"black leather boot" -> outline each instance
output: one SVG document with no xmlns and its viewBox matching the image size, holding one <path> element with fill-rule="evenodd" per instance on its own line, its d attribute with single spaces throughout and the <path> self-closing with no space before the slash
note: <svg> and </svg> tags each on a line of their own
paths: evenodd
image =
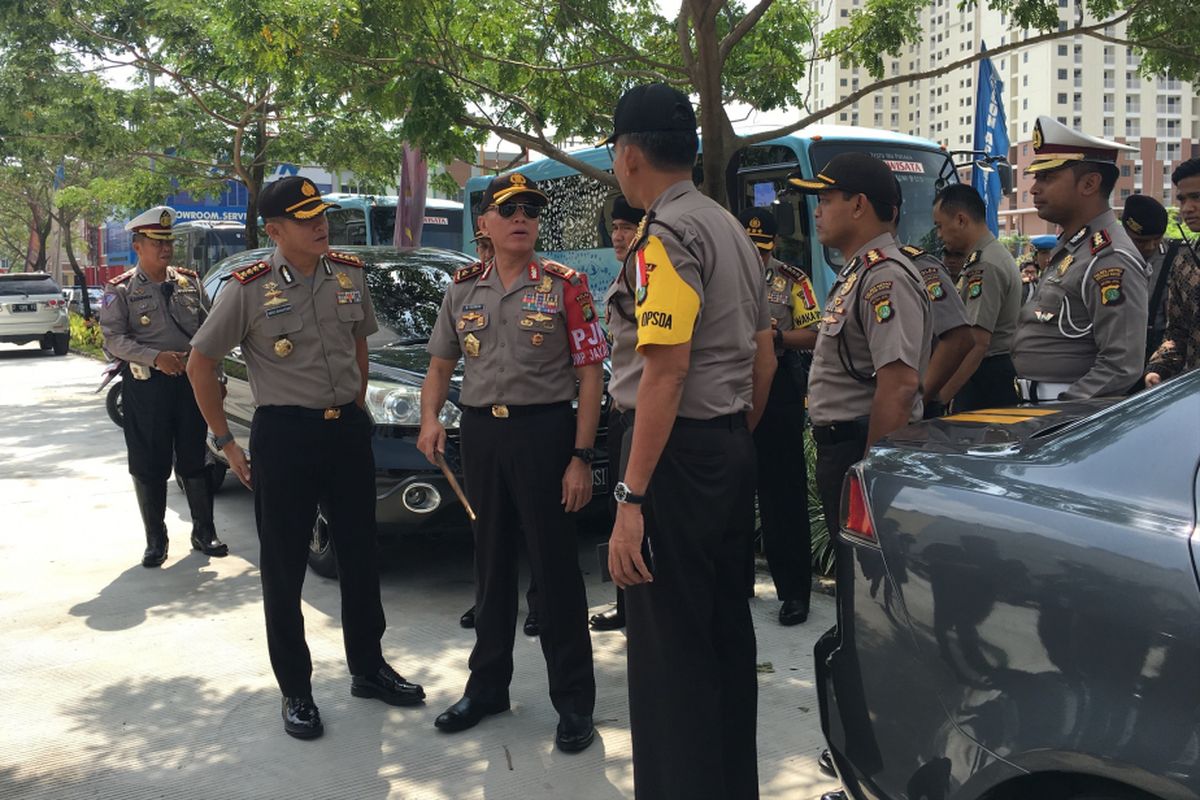
<svg viewBox="0 0 1200 800">
<path fill-rule="evenodd" d="M 167 487 L 165 481 L 159 484 L 146 484 L 135 478 L 133 481 L 146 536 L 146 548 L 143 555 L 142 565 L 148 568 L 160 566 L 166 559 L 168 548 L 167 530 L 165 524 L 166 497 Z"/>
<path fill-rule="evenodd" d="M 225 557 L 228 553 L 228 548 L 217 536 L 213 519 L 213 497 L 207 469 L 195 476 L 182 479 L 183 488 L 188 501 L 192 522 L 191 543 L 193 548 L 213 557 Z"/>
</svg>

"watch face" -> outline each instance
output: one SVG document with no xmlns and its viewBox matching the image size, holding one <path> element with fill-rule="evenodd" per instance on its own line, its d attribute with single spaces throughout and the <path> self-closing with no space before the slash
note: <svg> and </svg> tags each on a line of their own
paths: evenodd
<svg viewBox="0 0 1200 800">
<path fill-rule="evenodd" d="M 618 482 L 614 488 L 614 498 L 619 502 L 624 502 L 624 501 L 628 495 L 629 491 L 627 487 L 623 482 Z"/>
</svg>

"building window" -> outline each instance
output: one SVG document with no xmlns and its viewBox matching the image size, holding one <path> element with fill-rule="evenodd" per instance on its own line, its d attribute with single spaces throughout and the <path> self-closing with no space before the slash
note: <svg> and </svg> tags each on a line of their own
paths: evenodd
<svg viewBox="0 0 1200 800">
<path fill-rule="evenodd" d="M 1057 98 L 1057 103 L 1060 105 L 1064 105 L 1068 102 L 1067 93 L 1058 93 Z"/>
<path fill-rule="evenodd" d="M 1123 164 L 1120 168 L 1121 177 L 1131 177 L 1131 166 L 1128 164 Z"/>
<path fill-rule="evenodd" d="M 1064 57 L 1068 55 L 1068 46 L 1061 44 L 1057 46 L 1057 56 Z"/>
<path fill-rule="evenodd" d="M 1068 76 L 1066 69 L 1057 69 L 1057 76 L 1058 80 L 1066 80 Z"/>
</svg>

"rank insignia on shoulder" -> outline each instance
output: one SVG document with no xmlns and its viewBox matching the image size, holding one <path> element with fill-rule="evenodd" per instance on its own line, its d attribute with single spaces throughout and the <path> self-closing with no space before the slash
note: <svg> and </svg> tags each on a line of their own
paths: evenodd
<svg viewBox="0 0 1200 800">
<path fill-rule="evenodd" d="M 1092 236 L 1091 243 L 1091 253 L 1094 255 L 1102 251 L 1111 244 L 1111 238 L 1106 230 L 1100 229 Z"/>
<path fill-rule="evenodd" d="M 358 256 L 348 253 L 334 251 L 330 251 L 325 255 L 328 259 L 337 263 L 351 266 L 361 268 L 364 264 Z"/>
<path fill-rule="evenodd" d="M 262 277 L 270 272 L 271 268 L 269 263 L 265 261 L 259 261 L 246 267 L 233 271 L 232 275 L 239 283 L 244 285 L 252 281 Z"/>
<path fill-rule="evenodd" d="M 135 270 L 130 270 L 109 280 L 107 284 L 114 285 L 119 285 L 128 281 L 133 277 Z"/>
<path fill-rule="evenodd" d="M 456 270 L 453 276 L 453 282 L 457 284 L 476 277 L 482 274 L 485 268 L 482 262 L 477 262 L 470 265 Z"/>
<path fill-rule="evenodd" d="M 574 270 L 564 265 L 548 260 L 543 260 L 543 268 L 545 272 L 565 280 L 572 285 L 578 285 L 580 282 L 579 274 Z"/>
<path fill-rule="evenodd" d="M 175 269 L 177 273 L 181 273 L 186 276 L 195 279 L 199 278 L 199 273 L 189 268 L 181 267 L 176 267 Z"/>
<path fill-rule="evenodd" d="M 911 258 L 917 258 L 925 254 L 927 252 L 921 248 L 911 245 L 905 245 L 900 248 L 903 253 Z"/>
<path fill-rule="evenodd" d="M 872 249 L 863 256 L 868 267 L 872 267 L 888 259 L 881 249 Z"/>
<path fill-rule="evenodd" d="M 973 251 L 964 264 L 964 267 L 972 265 L 976 263 L 980 260 L 981 254 L 981 250 Z"/>
<path fill-rule="evenodd" d="M 795 282 L 800 283 L 804 282 L 807 278 L 803 271 L 789 264 L 785 264 L 780 268 L 779 272 L 786 277 Z"/>
<path fill-rule="evenodd" d="M 1089 226 L 1085 226 L 1071 236 L 1067 243 L 1072 247 L 1075 247 L 1091 234 Z"/>
</svg>

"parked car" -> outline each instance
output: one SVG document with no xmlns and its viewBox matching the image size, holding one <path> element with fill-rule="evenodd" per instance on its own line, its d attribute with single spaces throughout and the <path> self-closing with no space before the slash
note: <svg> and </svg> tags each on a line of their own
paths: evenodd
<svg viewBox="0 0 1200 800">
<path fill-rule="evenodd" d="M 416 448 L 420 419 L 420 390 L 430 360 L 425 348 L 452 273 L 472 260 L 461 253 L 433 248 L 405 250 L 374 246 L 341 248 L 363 259 L 367 283 L 381 330 L 369 338 L 369 370 L 366 403 L 375 422 L 373 445 L 376 468 L 377 518 L 381 534 L 390 536 L 468 526 L 467 515 L 443 475 Z M 235 348 L 222 362 L 228 381 L 224 407 L 233 432 L 252 447 L 248 431 L 255 408 L 240 348 Z M 447 430 L 446 461 L 462 482 L 458 428 L 462 410 L 457 406 L 462 376 L 461 364 L 453 376 L 448 400 L 439 415 Z M 269 256 L 271 249 L 246 250 L 216 265 L 205 279 L 205 289 L 214 302 L 232 271 Z M 323 516 L 317 513 L 308 562 L 316 573 L 330 577 L 336 575 L 336 565 Z M 596 498 L 607 493 L 609 480 L 604 437 L 608 398 L 605 394 L 602 421 L 596 444 L 599 455 L 592 467 Z M 601 513 L 605 508 L 603 499 L 595 499 L 587 513 Z M 224 462 L 221 452 L 213 453 Z"/>
<path fill-rule="evenodd" d="M 83 314 L 81 286 L 72 286 L 63 288 L 63 295 L 67 299 L 69 311 L 79 314 Z M 101 307 L 103 295 L 103 287 L 87 286 L 90 308 L 93 315 L 97 315 Z"/>
<path fill-rule="evenodd" d="M 1200 797 L 1200 591 L 1197 580 L 1197 466 L 1200 461 L 1200 370 L 1119 402 L 1063 403 L 973 412 L 909 427 L 888 438 L 847 475 L 837 553 L 838 624 L 815 647 L 822 727 L 838 772 L 850 798 L 1037 800 Z"/>
<path fill-rule="evenodd" d="M 55 355 L 65 355 L 69 352 L 70 335 L 66 300 L 58 283 L 49 274 L 38 272 L 0 274 L 0 342 L 22 345 L 36 341 L 43 350 L 52 350 Z"/>
</svg>

